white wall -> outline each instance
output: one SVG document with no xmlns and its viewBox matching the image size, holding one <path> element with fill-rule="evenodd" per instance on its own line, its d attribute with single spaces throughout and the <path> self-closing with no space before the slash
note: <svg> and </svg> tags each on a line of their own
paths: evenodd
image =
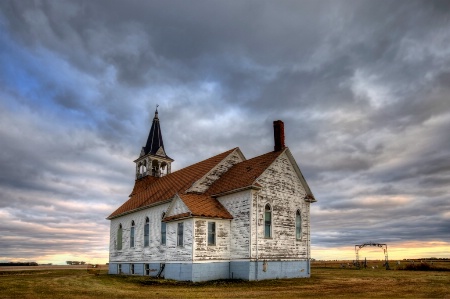
<svg viewBox="0 0 450 299">
<path fill-rule="evenodd" d="M 176 242 L 176 237 L 177 223 L 181 221 L 167 223 L 166 231 L 167 233 L 165 246 L 160 244 L 161 217 L 163 212 L 167 210 L 169 203 L 163 204 L 130 214 L 119 217 L 111 220 L 110 229 L 110 262 L 164 262 L 167 260 L 188 260 L 192 259 L 192 234 L 193 223 L 192 219 L 184 220 L 184 247 L 177 247 Z M 150 223 L 150 243 L 148 247 L 144 247 L 144 226 L 146 217 L 149 217 Z M 123 243 L 122 250 L 115 249 L 115 241 L 117 238 L 117 230 L 121 222 L 123 230 L 122 237 Z M 132 220 L 135 220 L 135 244 L 134 248 L 130 248 L 130 229 Z"/>
<path fill-rule="evenodd" d="M 272 164 L 256 181 L 263 187 L 258 196 L 258 203 L 255 195 L 253 196 L 252 209 L 252 257 L 256 257 L 258 251 L 258 259 L 300 259 L 307 258 L 310 220 L 309 213 L 309 203 L 305 202 L 304 199 L 306 192 L 299 179 L 295 171 L 293 166 L 285 153 L 282 153 Z M 268 202 L 272 208 L 272 238 L 268 239 L 264 239 L 264 208 Z M 295 227 L 296 212 L 299 208 L 301 212 L 302 218 L 302 236 L 301 240 L 296 240 Z"/>
<path fill-rule="evenodd" d="M 193 250 L 194 261 L 209 260 L 230 260 L 230 220 L 210 219 L 195 218 L 194 221 L 194 230 L 195 234 L 194 245 L 194 252 Z M 215 222 L 216 226 L 216 241 L 215 245 L 208 245 L 208 222 Z"/>
<path fill-rule="evenodd" d="M 246 259 L 250 258 L 249 254 L 250 238 L 250 204 L 252 191 L 250 190 L 243 191 L 219 197 L 218 200 L 230 213 L 233 217 L 230 226 L 230 258 L 234 260 L 241 259 Z"/>
</svg>

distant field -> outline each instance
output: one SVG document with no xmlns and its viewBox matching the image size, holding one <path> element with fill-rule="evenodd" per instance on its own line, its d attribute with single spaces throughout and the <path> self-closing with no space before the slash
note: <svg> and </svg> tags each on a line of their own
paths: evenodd
<svg viewBox="0 0 450 299">
<path fill-rule="evenodd" d="M 313 262 L 312 275 L 311 279 L 284 279 L 254 282 L 236 281 L 219 281 L 204 283 L 194 283 L 160 280 L 137 276 L 115 276 L 106 274 L 106 269 L 100 270 L 99 276 L 88 274 L 85 267 L 74 266 L 64 267 L 70 269 L 62 269 L 54 266 L 43 269 L 23 270 L 6 271 L 0 267 L 0 298 L 151 298 L 300 298 L 450 298 L 450 271 L 407 271 L 393 270 L 387 271 L 382 268 L 374 266 L 366 269 L 342 268 L 348 261 L 338 262 Z"/>
</svg>

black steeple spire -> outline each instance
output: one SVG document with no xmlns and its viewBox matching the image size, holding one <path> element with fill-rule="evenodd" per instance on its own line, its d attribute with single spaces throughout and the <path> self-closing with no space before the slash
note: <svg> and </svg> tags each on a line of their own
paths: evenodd
<svg viewBox="0 0 450 299">
<path fill-rule="evenodd" d="M 171 164 L 174 160 L 167 156 L 164 147 L 158 115 L 158 111 L 156 107 L 155 114 L 146 144 L 142 149 L 139 158 L 134 161 L 136 164 L 136 180 L 147 176 L 160 177 L 171 173 Z"/>
<path fill-rule="evenodd" d="M 162 147 L 163 151 L 158 153 L 158 155 L 165 156 L 166 156 L 161 131 L 160 124 L 158 116 L 158 112 L 157 107 L 155 113 L 155 114 L 145 147 L 143 147 L 144 152 L 144 156 L 150 153 L 152 155 L 157 155 L 158 150 Z"/>
</svg>

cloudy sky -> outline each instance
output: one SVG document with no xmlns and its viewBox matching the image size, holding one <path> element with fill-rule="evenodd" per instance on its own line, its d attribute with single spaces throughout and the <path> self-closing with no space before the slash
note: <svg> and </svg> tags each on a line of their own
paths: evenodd
<svg viewBox="0 0 450 299">
<path fill-rule="evenodd" d="M 134 182 L 134 161 L 145 142 L 157 103 L 167 153 L 175 159 L 173 171 L 239 145 L 247 159 L 273 150 L 272 121 L 278 119 L 285 121 L 286 141 L 318 201 L 312 207 L 312 256 L 319 259 L 354 259 L 354 245 L 370 241 L 388 244 L 390 258 L 427 257 L 450 257 L 450 3 L 446 1 L 173 1 L 5 1 L 0 5 L 0 261 L 31 261 L 61 263 L 67 260 L 106 262 L 108 257 L 109 222 L 105 218 L 127 199 Z M 374 257 L 382 258 L 382 252 L 373 252 Z"/>
</svg>

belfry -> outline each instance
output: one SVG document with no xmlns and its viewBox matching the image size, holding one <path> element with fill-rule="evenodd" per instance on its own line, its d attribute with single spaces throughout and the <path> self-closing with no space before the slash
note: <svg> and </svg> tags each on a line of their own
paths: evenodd
<svg viewBox="0 0 450 299">
<path fill-rule="evenodd" d="M 158 110 L 156 109 L 152 124 L 147 140 L 146 145 L 142 147 L 141 152 L 139 158 L 134 161 L 136 164 L 136 180 L 146 176 L 161 177 L 171 173 L 171 164 L 174 160 L 169 157 L 166 153 L 164 147 L 158 115 Z"/>
</svg>

